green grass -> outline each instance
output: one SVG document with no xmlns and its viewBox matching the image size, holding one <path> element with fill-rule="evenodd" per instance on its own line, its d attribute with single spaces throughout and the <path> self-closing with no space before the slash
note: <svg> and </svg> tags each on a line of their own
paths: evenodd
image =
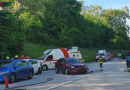
<svg viewBox="0 0 130 90">
<path fill-rule="evenodd" d="M 26 55 L 30 57 L 31 58 L 40 58 L 38 59 L 42 58 L 42 53 L 46 50 L 48 49 L 59 48 L 59 47 L 52 45 L 39 45 L 30 43 L 26 43 L 24 46 L 24 51 L 23 49 L 22 54 L 26 56 Z M 80 48 L 81 53 L 83 58 L 83 62 L 91 62 L 95 61 L 96 53 L 97 55 L 98 50 L 99 50 L 101 49 L 93 48 L 86 49 L 84 48 Z M 114 56 L 116 56 L 117 52 L 119 52 L 123 53 L 127 51 L 127 50 L 113 49 L 104 49 L 108 52 L 113 52 Z"/>
<path fill-rule="evenodd" d="M 88 49 L 80 48 L 81 53 L 83 58 L 83 62 L 91 62 L 95 61 L 96 54 L 98 50 L 99 49 L 93 48 Z"/>
<path fill-rule="evenodd" d="M 43 51 L 48 50 L 46 49 L 57 48 L 55 46 L 47 45 L 39 45 L 30 43 L 26 43 L 24 46 L 24 51 L 23 49 L 22 54 L 25 56 L 29 56 L 31 58 L 42 58 L 42 55 Z"/>
</svg>

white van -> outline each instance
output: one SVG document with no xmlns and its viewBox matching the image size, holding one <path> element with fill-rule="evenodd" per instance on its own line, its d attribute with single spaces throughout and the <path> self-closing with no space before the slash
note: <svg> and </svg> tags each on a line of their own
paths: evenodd
<svg viewBox="0 0 130 90">
<path fill-rule="evenodd" d="M 82 56 L 79 50 L 78 51 L 78 47 L 72 47 L 72 49 L 67 48 L 53 49 L 45 50 L 47 51 L 43 52 L 43 57 L 42 68 L 43 70 L 54 69 L 55 68 L 55 64 L 58 59 L 63 58 L 67 58 L 71 57 L 76 58 L 80 60 L 82 60 Z"/>
<path fill-rule="evenodd" d="M 96 56 L 96 60 L 97 62 L 100 54 L 104 61 L 108 60 L 107 59 L 107 54 L 106 50 L 98 50 L 98 52 Z"/>
</svg>

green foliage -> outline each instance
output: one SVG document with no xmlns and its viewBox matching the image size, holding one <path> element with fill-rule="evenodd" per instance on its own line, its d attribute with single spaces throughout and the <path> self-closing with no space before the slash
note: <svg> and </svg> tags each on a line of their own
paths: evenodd
<svg viewBox="0 0 130 90">
<path fill-rule="evenodd" d="M 1 41 L 0 45 L 1 49 L 0 47 L 0 52 L 5 52 L 5 54 L 8 54 L 13 55 L 19 53 L 20 53 L 21 49 L 22 51 L 24 40 L 24 36 L 21 25 L 23 23 L 19 20 L 13 15 L 9 12 L 7 11 L 2 11 L 4 12 L 0 12 L 0 36 L 1 34 L 0 41 Z"/>
<path fill-rule="evenodd" d="M 28 47 L 26 43 L 24 46 L 25 50 L 23 50 L 23 54 L 27 55 L 27 54 L 33 58 L 36 58 L 43 50 L 40 49 L 38 45 L 49 45 L 61 47 L 65 47 L 78 46 L 82 48 L 116 48 L 129 49 L 130 47 L 130 41 L 127 35 L 128 28 L 127 28 L 125 20 L 129 15 L 128 14 L 129 10 L 126 6 L 123 10 L 103 10 L 101 6 L 91 6 L 82 12 L 81 11 L 82 6 L 81 5 L 77 0 L 27 0 L 7 0 L 1 3 L 7 8 L 9 5 L 11 8 L 10 12 L 6 11 L 4 11 L 0 12 L 0 36 L 1 34 L 0 41 L 1 41 L 0 46 L 1 47 L 0 52 L 4 51 L 7 54 L 13 55 L 16 54 L 20 54 L 21 51 L 23 47 L 24 41 L 29 42 L 29 46 Z M 90 56 L 91 60 L 91 54 L 88 54 L 88 58 Z M 95 53 L 95 51 L 91 50 L 89 51 Z M 40 50 L 40 53 L 36 53 L 39 52 Z"/>
<path fill-rule="evenodd" d="M 44 58 L 42 57 L 43 51 L 44 51 L 48 49 L 54 48 L 58 48 L 56 46 L 52 45 L 44 45 L 40 44 L 42 45 L 38 44 L 26 43 L 24 44 L 24 48 L 22 52 L 23 55 L 28 56 L 31 58 Z"/>
</svg>

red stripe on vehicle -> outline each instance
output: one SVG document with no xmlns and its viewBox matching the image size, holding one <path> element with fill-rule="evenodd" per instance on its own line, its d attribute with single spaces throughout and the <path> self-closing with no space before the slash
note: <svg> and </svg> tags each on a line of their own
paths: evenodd
<svg viewBox="0 0 130 90">
<path fill-rule="evenodd" d="M 55 61 L 56 62 L 58 60 L 46 60 L 42 63 L 49 62 Z"/>
<path fill-rule="evenodd" d="M 0 7 L 2 7 L 1 2 L 0 3 Z"/>
<path fill-rule="evenodd" d="M 69 58 L 69 56 L 68 52 L 64 49 L 62 49 L 64 48 L 60 49 L 64 55 L 65 58 Z"/>
</svg>

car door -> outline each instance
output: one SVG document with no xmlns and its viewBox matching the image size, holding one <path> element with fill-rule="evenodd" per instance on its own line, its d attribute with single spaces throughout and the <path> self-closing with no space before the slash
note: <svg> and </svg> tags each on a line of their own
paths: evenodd
<svg viewBox="0 0 130 90">
<path fill-rule="evenodd" d="M 47 64 L 49 69 L 55 68 L 54 67 L 53 63 L 54 65 L 53 60 L 53 55 L 49 55 L 46 59 L 46 64 Z"/>
<path fill-rule="evenodd" d="M 65 69 L 64 66 L 65 63 L 63 57 L 61 60 L 60 58 L 59 67 L 60 70 L 63 74 Z"/>
<path fill-rule="evenodd" d="M 38 61 L 34 60 L 32 60 L 28 61 L 31 62 L 34 69 L 34 73 L 37 73 L 38 72 L 39 64 L 38 66 Z"/>
<path fill-rule="evenodd" d="M 30 70 L 29 63 L 30 62 L 25 61 L 21 61 L 22 63 L 22 67 L 23 73 L 24 75 L 22 76 L 27 77 L 28 75 Z"/>
<path fill-rule="evenodd" d="M 25 77 L 24 76 L 24 72 L 23 68 L 22 63 L 23 62 L 20 61 L 16 62 L 14 69 L 16 70 L 14 70 L 15 74 L 15 75 L 17 79 Z"/>
</svg>

